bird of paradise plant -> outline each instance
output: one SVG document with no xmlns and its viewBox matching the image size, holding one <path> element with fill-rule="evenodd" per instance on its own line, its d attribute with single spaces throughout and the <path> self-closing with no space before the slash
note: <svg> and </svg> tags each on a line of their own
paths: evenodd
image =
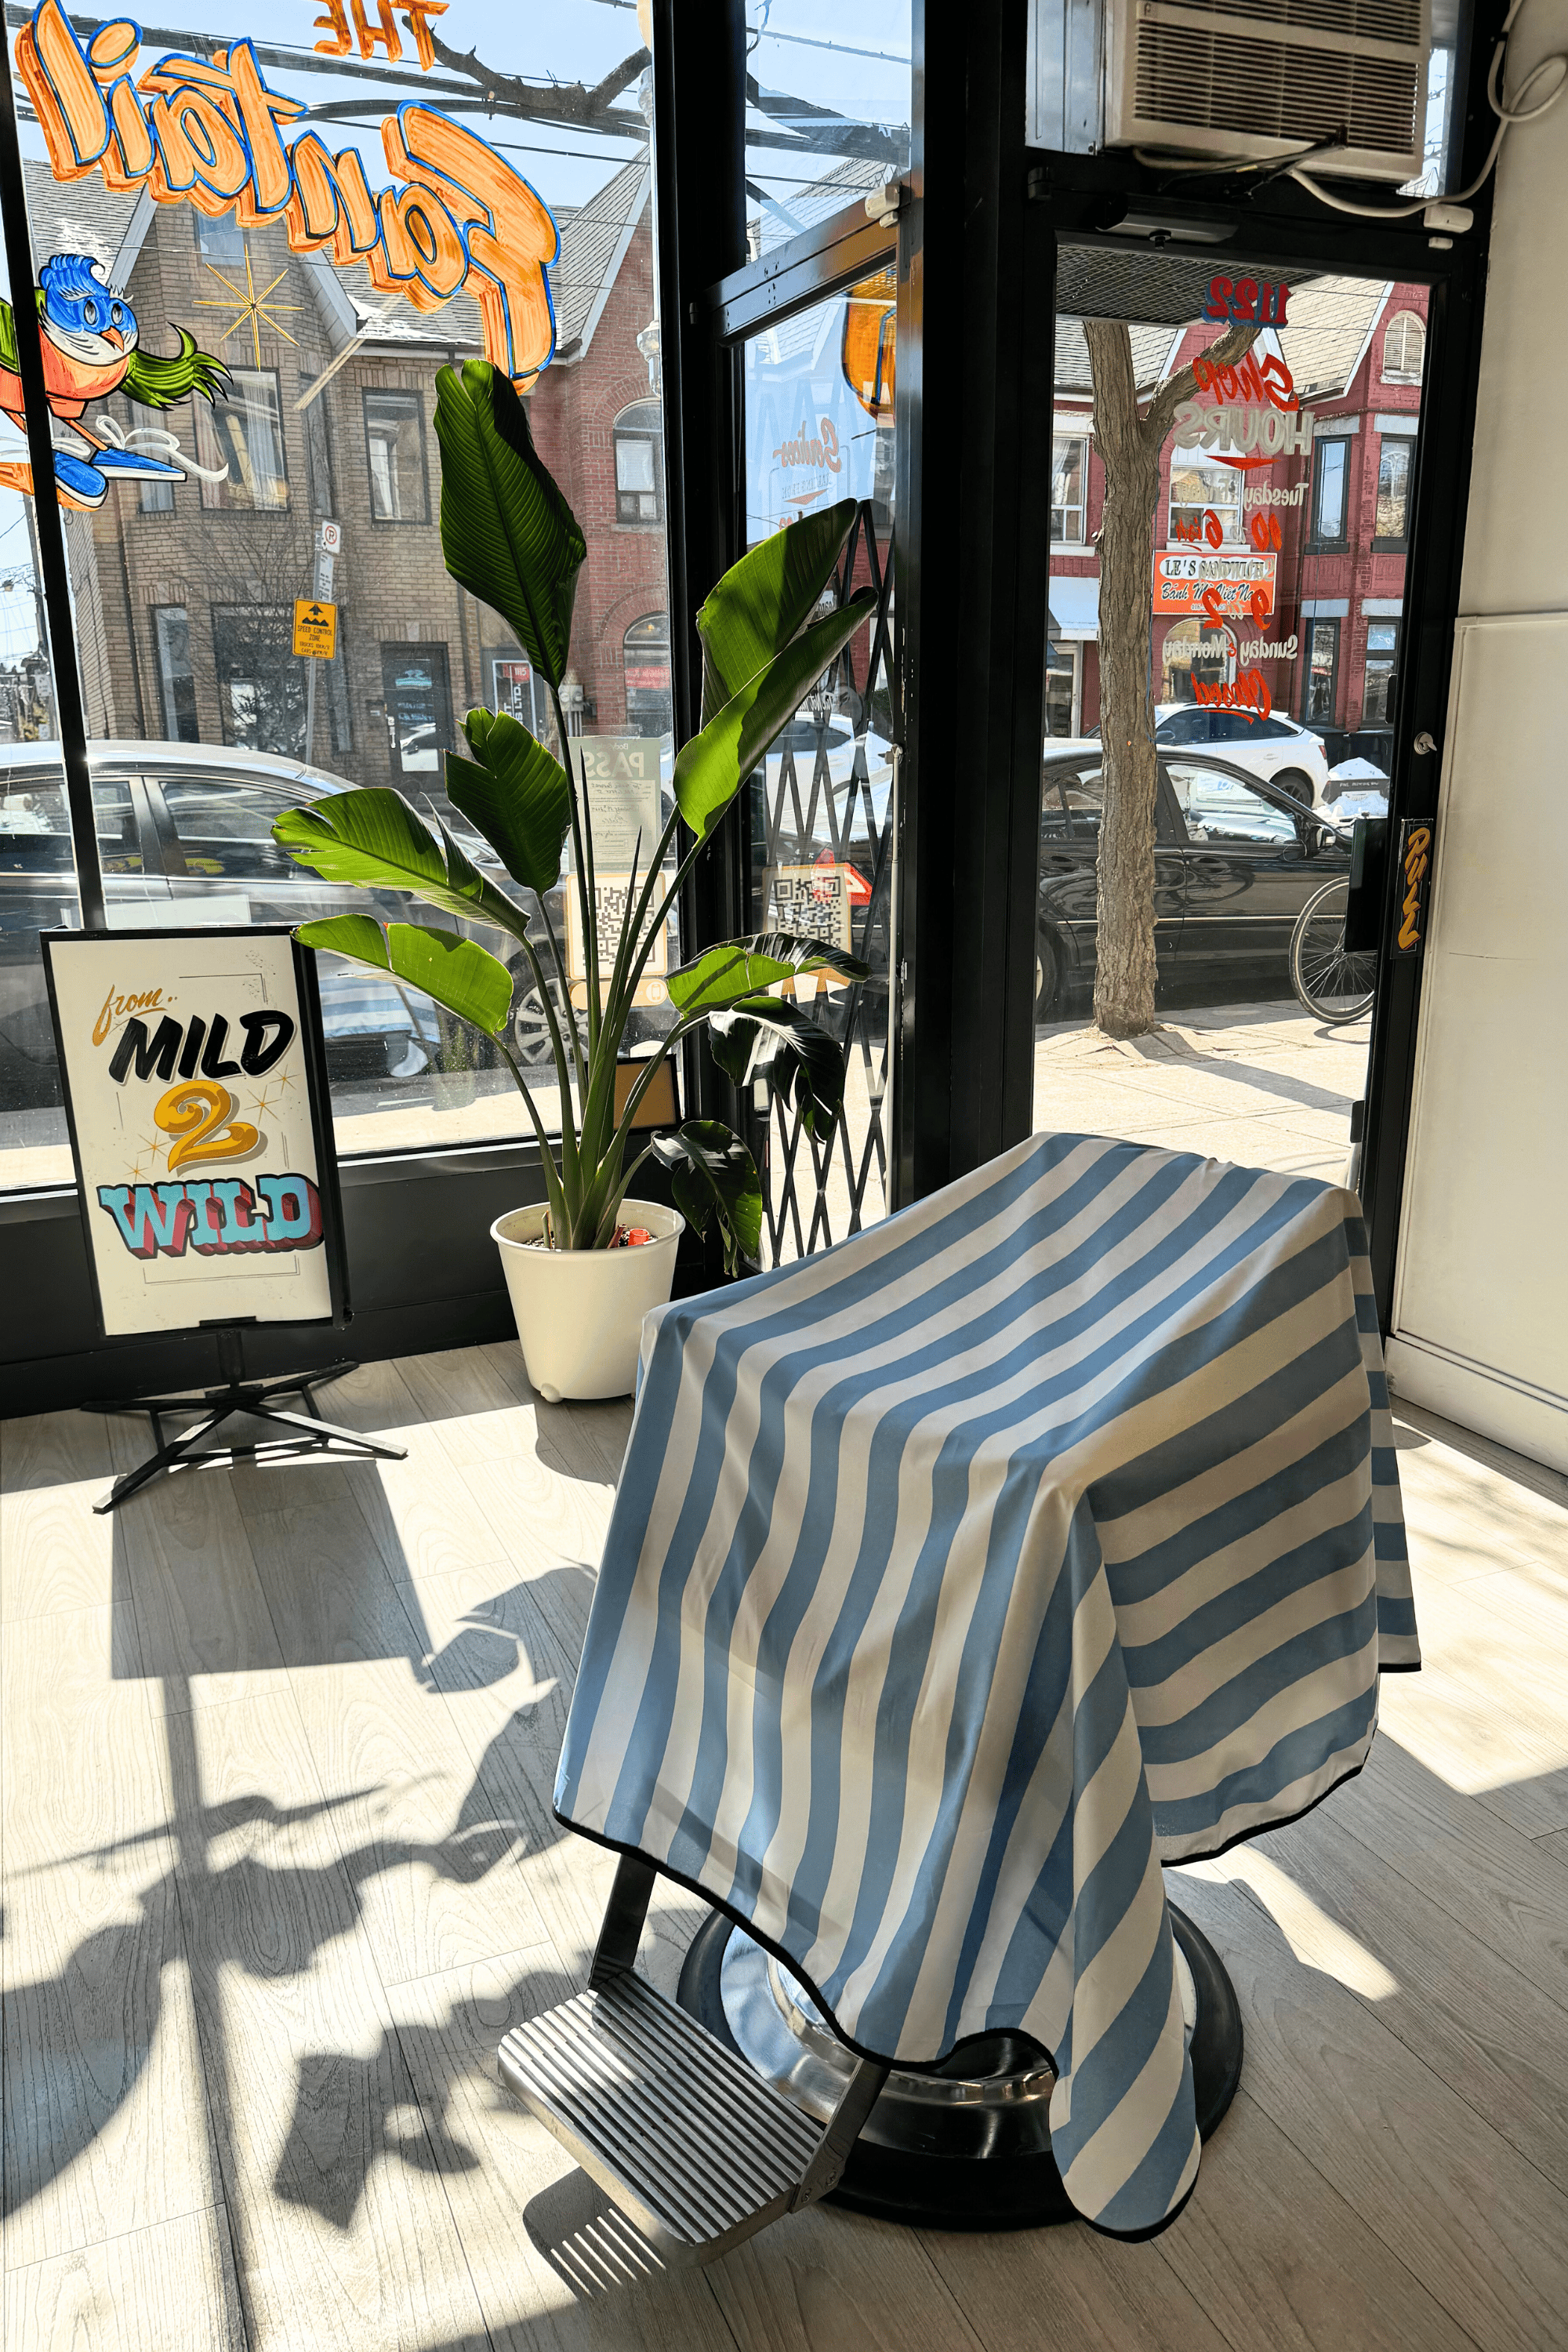
<svg viewBox="0 0 1568 2352">
<path fill-rule="evenodd" d="M 547 1020 L 560 1104 L 560 1136 L 552 1138 L 506 1034 L 512 1012 L 512 974 L 476 940 L 448 929 L 349 914 L 299 926 L 300 940 L 395 975 L 494 1040 L 510 1066 L 540 1146 L 554 1248 L 592 1251 L 615 1244 L 619 1208 L 636 1171 L 651 1154 L 669 1169 L 675 1204 L 700 1234 L 716 1220 L 731 1273 L 760 1251 L 763 1194 L 751 1152 L 723 1122 L 693 1118 L 630 1154 L 637 1112 L 662 1064 L 688 1036 L 706 1025 L 716 1062 L 739 1084 L 763 1066 L 814 1134 L 830 1133 L 843 1108 L 844 1053 L 793 999 L 767 992 L 805 973 L 865 980 L 866 965 L 816 939 L 774 930 L 710 946 L 667 977 L 677 1018 L 616 1108 L 616 1062 L 638 983 L 696 856 L 784 727 L 865 620 L 872 591 L 822 612 L 857 509 L 851 499 L 769 538 L 724 574 L 697 615 L 704 658 L 700 727 L 674 761 L 674 808 L 656 845 L 641 844 L 614 941 L 600 941 L 591 807 L 575 774 L 511 715 L 474 709 L 463 723 L 469 756 L 447 755 L 446 792 L 531 905 L 521 904 L 479 870 L 437 818 L 432 825 L 392 789 L 359 789 L 284 814 L 273 835 L 291 856 L 330 881 L 409 890 L 458 920 L 492 927 L 517 942 Z M 447 571 L 509 625 L 548 688 L 563 750 L 569 740 L 561 700 L 584 535 L 533 445 L 525 409 L 509 378 L 485 361 L 439 372 L 436 426 L 442 457 L 441 533 Z M 544 898 L 557 882 L 568 836 L 587 974 L 584 1035 L 556 1010 L 573 1002 L 564 957 Z M 671 876 L 664 868 L 682 825 L 689 838 Z"/>
</svg>

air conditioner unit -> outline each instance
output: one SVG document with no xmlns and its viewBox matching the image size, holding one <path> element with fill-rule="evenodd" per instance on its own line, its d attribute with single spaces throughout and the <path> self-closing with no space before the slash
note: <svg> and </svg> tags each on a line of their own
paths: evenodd
<svg viewBox="0 0 1568 2352">
<path fill-rule="evenodd" d="M 1312 173 L 1408 182 L 1422 172 L 1430 26 L 1429 0 L 1105 0 L 1106 143 L 1250 161 L 1282 161 L 1306 145 L 1335 142 L 1310 159 Z"/>
</svg>

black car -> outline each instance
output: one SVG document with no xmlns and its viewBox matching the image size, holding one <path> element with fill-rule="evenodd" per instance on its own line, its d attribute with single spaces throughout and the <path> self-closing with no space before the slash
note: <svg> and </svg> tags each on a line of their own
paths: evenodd
<svg viewBox="0 0 1568 2352">
<path fill-rule="evenodd" d="M 1294 793 L 1209 755 L 1160 751 L 1158 758 L 1155 849 L 1155 941 L 1160 984 L 1287 982 L 1289 941 L 1298 913 L 1324 880 L 1349 868 L 1350 836 L 1305 807 Z M 1037 927 L 1037 1017 L 1049 1017 L 1093 983 L 1096 937 L 1096 866 L 1104 794 L 1100 758 L 1082 746 L 1042 764 Z"/>
</svg>

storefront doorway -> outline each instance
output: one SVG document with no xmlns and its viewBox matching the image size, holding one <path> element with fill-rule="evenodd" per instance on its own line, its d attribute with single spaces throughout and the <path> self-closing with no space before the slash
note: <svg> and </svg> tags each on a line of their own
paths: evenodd
<svg viewBox="0 0 1568 2352">
<path fill-rule="evenodd" d="M 1382 278 L 1250 265 L 1227 247 L 1222 279 L 1211 261 L 1065 243 L 1058 248 L 1051 509 L 1051 612 L 1094 604 L 1096 637 L 1083 648 L 1069 736 L 1061 640 L 1053 627 L 1043 715 L 1036 961 L 1035 1128 L 1083 1128 L 1338 1181 L 1348 1165 L 1352 1107 L 1364 1096 L 1377 959 L 1333 956 L 1342 928 L 1356 817 L 1386 817 L 1411 505 L 1421 425 L 1427 288 Z M 1100 936 L 1107 924 L 1152 968 L 1154 1025 L 1119 1041 L 1094 1024 Z M 1133 884 L 1120 876 L 1111 906 L 1099 872 L 1108 804 L 1152 783 L 1152 856 Z M 1130 467 L 1131 434 L 1157 447 L 1157 479 L 1142 553 L 1104 529 L 1110 467 Z M 1153 737 L 1149 772 L 1100 743 Z"/>
</svg>

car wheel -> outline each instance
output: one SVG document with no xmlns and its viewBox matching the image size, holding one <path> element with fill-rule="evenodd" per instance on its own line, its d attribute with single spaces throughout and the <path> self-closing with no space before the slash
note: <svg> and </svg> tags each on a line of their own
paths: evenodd
<svg viewBox="0 0 1568 2352">
<path fill-rule="evenodd" d="M 1314 795 L 1311 781 L 1304 772 L 1288 768 L 1271 779 L 1275 784 L 1308 806 L 1312 805 Z"/>
<path fill-rule="evenodd" d="M 524 1067 L 553 1065 L 553 1048 L 549 1024 L 531 967 L 520 960 L 511 969 L 519 990 L 510 1018 L 510 1044 L 515 1055 Z M 552 976 L 547 982 L 562 1039 L 570 1053 L 567 1019 L 572 1018 L 585 1055 L 588 1047 L 585 1013 L 565 1006 L 559 979 Z"/>
<path fill-rule="evenodd" d="M 1037 935 L 1035 1016 L 1037 1023 L 1051 1019 L 1059 992 L 1059 963 L 1054 943 L 1047 934 L 1041 932 Z"/>
</svg>

